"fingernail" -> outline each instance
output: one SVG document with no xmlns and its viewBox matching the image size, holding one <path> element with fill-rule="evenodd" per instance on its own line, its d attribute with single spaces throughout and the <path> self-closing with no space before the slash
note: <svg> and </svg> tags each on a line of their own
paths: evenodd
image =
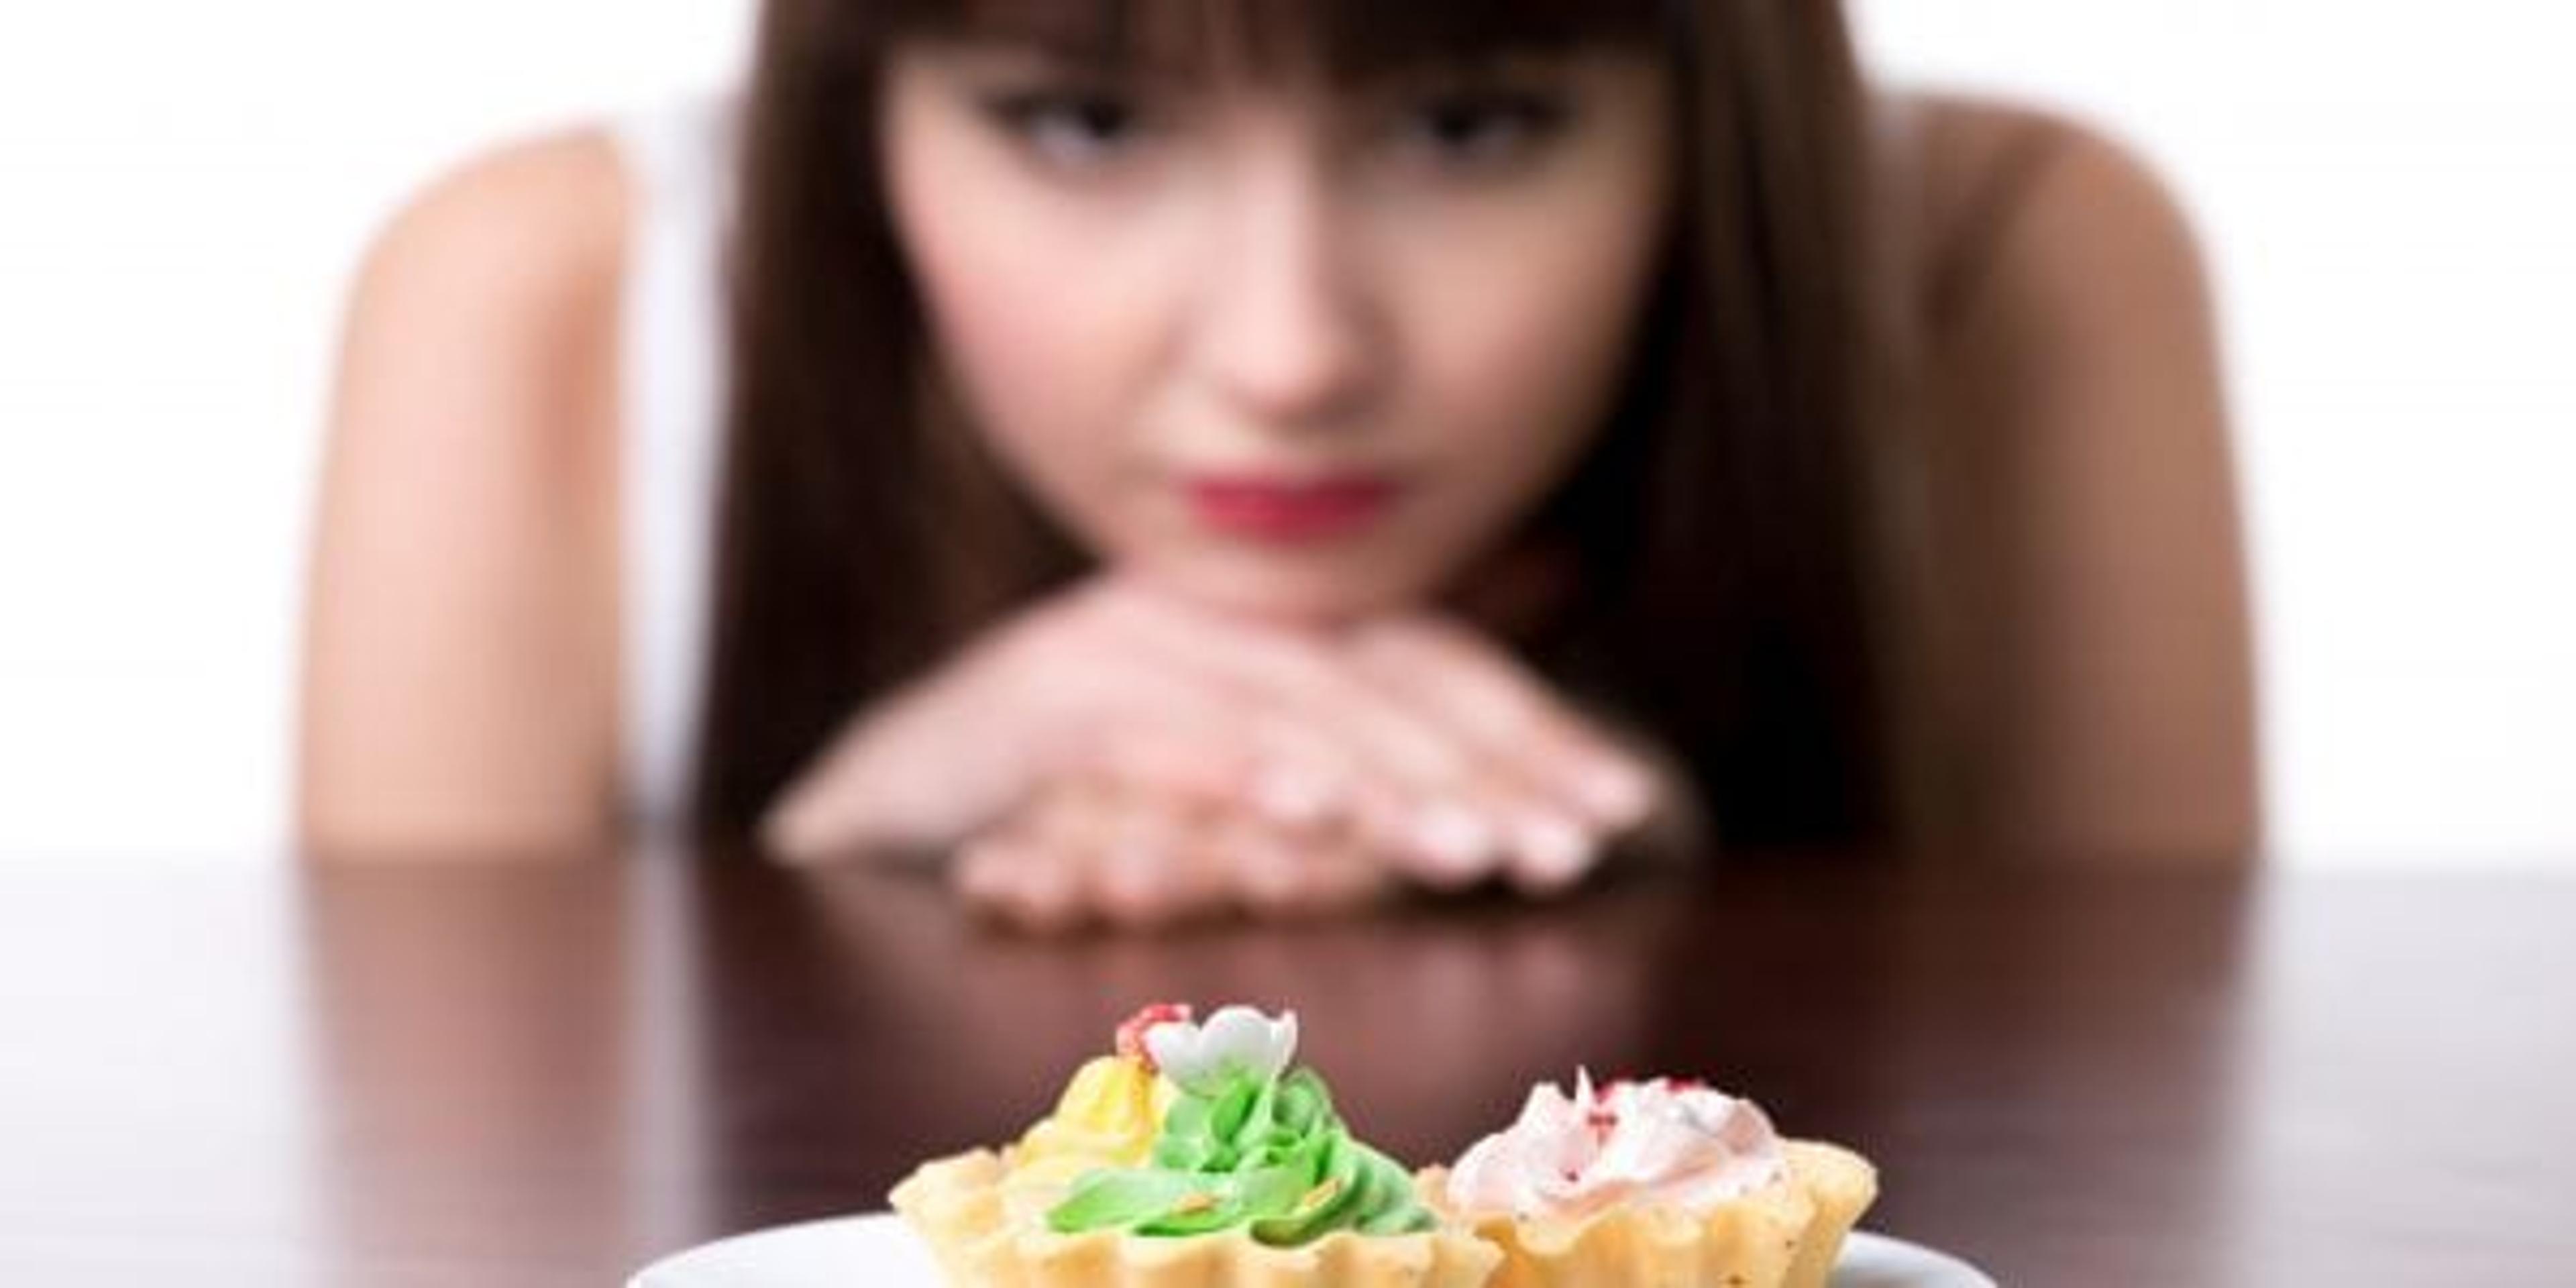
<svg viewBox="0 0 2576 1288">
<path fill-rule="evenodd" d="M 1432 805 L 1416 815 L 1412 828 L 1412 840 L 1424 853 L 1452 871 L 1463 874 L 1479 870 L 1490 862 L 1498 843 L 1496 830 L 1474 811 L 1460 805 L 1445 802 Z"/>
<path fill-rule="evenodd" d="M 1235 874 L 1247 892 L 1262 902 L 1279 900 L 1294 892 L 1300 885 L 1298 869 L 1291 854 L 1285 848 L 1263 845 L 1245 847 L 1235 855 Z"/>
<path fill-rule="evenodd" d="M 1340 793 L 1323 778 L 1298 769 L 1274 768 L 1261 773 L 1252 787 L 1252 799 L 1256 808 L 1275 821 L 1290 826 L 1308 826 L 1320 823 L 1331 817 L 1340 806 Z"/>
<path fill-rule="evenodd" d="M 1524 818 L 1515 829 L 1515 840 L 1532 876 L 1553 887 L 1570 883 L 1590 867 L 1597 850 L 1592 833 L 1575 822 L 1553 813 L 1540 813 Z"/>
<path fill-rule="evenodd" d="M 1577 777 L 1575 788 L 1584 805 L 1601 822 L 1616 828 L 1632 827 L 1644 822 L 1654 807 L 1656 787 L 1651 776 L 1632 766 L 1616 761 L 1603 760 L 1592 763 Z"/>
</svg>

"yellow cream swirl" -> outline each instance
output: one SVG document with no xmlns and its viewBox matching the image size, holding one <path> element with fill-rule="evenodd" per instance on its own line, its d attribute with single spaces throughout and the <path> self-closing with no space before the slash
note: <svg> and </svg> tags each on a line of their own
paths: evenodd
<svg viewBox="0 0 2576 1288">
<path fill-rule="evenodd" d="M 1074 1181 L 1098 1169 L 1139 1167 L 1147 1161 L 1176 1091 L 1144 1061 L 1127 1055 L 1094 1059 L 1080 1068 L 1063 1092 L 1052 1115 L 1031 1126 L 1006 1156 L 1008 1168 L 1003 1184 L 1004 1204 L 1015 1216 L 1041 1214 L 1061 1200 Z"/>
</svg>

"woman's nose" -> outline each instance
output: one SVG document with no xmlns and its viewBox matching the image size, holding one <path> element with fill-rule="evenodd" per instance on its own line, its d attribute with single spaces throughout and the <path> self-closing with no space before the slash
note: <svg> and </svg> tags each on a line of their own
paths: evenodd
<svg viewBox="0 0 2576 1288">
<path fill-rule="evenodd" d="M 1216 235 L 1208 239 L 1196 339 L 1200 363 L 1221 398 L 1234 412 L 1271 429 L 1324 429 L 1348 425 L 1358 419 L 1381 387 L 1394 356 L 1372 304 L 1353 240 L 1322 165 L 1308 157 L 1284 154 L 1241 165 L 1218 214 Z"/>
</svg>

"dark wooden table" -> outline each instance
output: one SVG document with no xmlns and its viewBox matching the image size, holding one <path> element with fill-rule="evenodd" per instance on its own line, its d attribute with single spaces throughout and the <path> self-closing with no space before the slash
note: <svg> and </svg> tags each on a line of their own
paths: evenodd
<svg viewBox="0 0 2576 1288">
<path fill-rule="evenodd" d="M 1528 1081 L 1573 1070 L 1695 1073 L 1760 1099 L 1789 1130 L 1854 1143 L 1882 1164 L 1886 1194 L 1869 1225 L 1967 1254 L 2013 1285 L 2576 1285 L 2576 880 L 2457 876 L 1916 875 L 1832 863 L 1729 871 L 1688 883 L 1633 882 L 1559 910 L 1480 904 L 1347 924 L 1215 930 L 1156 939 L 1031 943 L 980 935 L 920 880 L 644 859 L 586 867 L 0 873 L 0 1284 L 605 1286 L 650 1257 L 729 1231 L 871 1208 L 913 1159 L 1013 1133 L 1143 999 L 1254 1000 L 1303 1012 L 1306 1046 L 1358 1130 L 1414 1162 L 1444 1157 L 1511 1113 Z"/>
</svg>

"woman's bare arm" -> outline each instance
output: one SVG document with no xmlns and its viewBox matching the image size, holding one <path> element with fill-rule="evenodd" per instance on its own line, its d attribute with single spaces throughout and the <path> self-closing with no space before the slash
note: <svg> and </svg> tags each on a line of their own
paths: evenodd
<svg viewBox="0 0 2576 1288">
<path fill-rule="evenodd" d="M 2072 858 L 2244 862 L 2260 842 L 2253 674 L 2238 503 L 2209 284 L 2200 252 L 2178 204 L 2153 174 L 2122 148 L 2066 123 L 1996 108 L 1968 108 L 1963 138 L 1985 134 L 1984 164 L 2022 166 L 2011 201 L 1970 214 L 1994 220 L 1989 252 L 1945 307 L 1935 358 L 1942 411 L 1934 479 L 1956 576 L 1935 593 L 1956 594 L 1977 757 L 1973 835 L 1980 846 Z"/>
<path fill-rule="evenodd" d="M 359 277 L 345 323 L 310 595 L 302 707 L 299 824 L 303 846 L 314 855 L 529 852 L 588 847 L 609 836 L 616 718 L 616 488 L 615 325 L 625 223 L 624 178 L 613 151 L 599 135 L 569 135 L 497 152 L 432 185 L 381 234 Z"/>
</svg>

